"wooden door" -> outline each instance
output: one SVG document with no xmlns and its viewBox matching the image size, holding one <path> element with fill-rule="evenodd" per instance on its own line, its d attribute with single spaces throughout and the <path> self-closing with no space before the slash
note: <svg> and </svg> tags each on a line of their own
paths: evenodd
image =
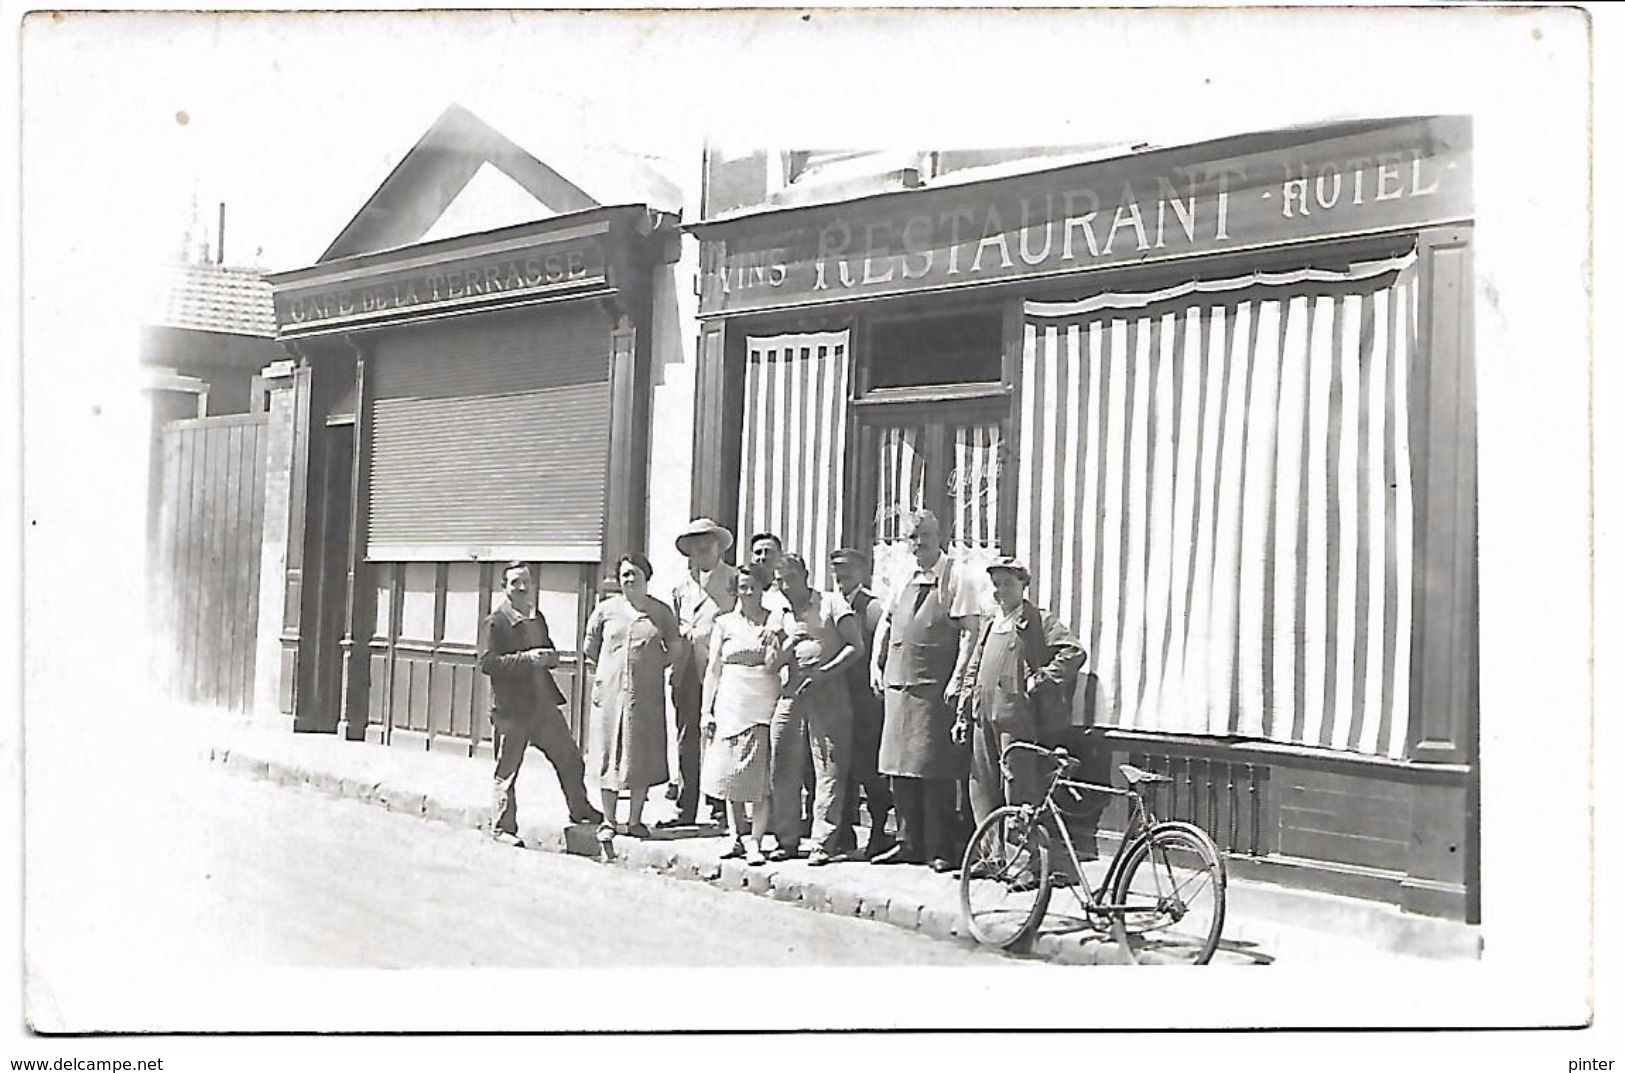
<svg viewBox="0 0 1625 1073">
<path fill-rule="evenodd" d="M 1003 399 L 949 404 L 892 404 L 863 406 L 858 420 L 859 452 L 857 458 L 858 539 L 860 546 L 872 549 L 876 592 L 889 594 L 910 566 L 911 550 L 905 539 L 905 521 L 910 513 L 926 508 L 938 517 L 950 555 L 984 565 L 1009 543 L 1008 492 L 1002 479 L 1008 440 L 1008 405 Z"/>
</svg>

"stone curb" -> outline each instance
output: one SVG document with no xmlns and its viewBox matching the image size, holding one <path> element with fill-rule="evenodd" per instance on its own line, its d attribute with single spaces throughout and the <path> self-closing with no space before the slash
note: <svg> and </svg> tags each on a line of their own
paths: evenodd
<svg viewBox="0 0 1625 1073">
<path fill-rule="evenodd" d="M 974 946 L 974 940 L 963 934 L 957 906 L 927 905 L 907 896 L 890 897 L 842 886 L 832 874 L 807 879 L 769 866 L 749 868 L 739 861 L 719 861 L 686 852 L 675 840 L 637 840 L 617 837 L 611 865 L 653 872 L 681 880 L 704 883 L 726 891 L 749 893 L 812 911 L 877 921 L 955 945 Z M 364 776 L 348 775 L 283 761 L 269 761 L 218 746 L 207 751 L 208 759 L 234 773 L 307 789 L 462 828 L 481 829 L 487 817 L 483 808 L 440 801 L 428 793 Z M 590 825 L 562 825 L 535 822 L 526 824 L 520 834 L 528 847 L 545 852 L 600 858 L 601 849 Z M 1026 956 L 1064 964 L 1108 963 L 1116 954 L 1111 944 L 1070 936 L 1040 935 Z"/>
</svg>

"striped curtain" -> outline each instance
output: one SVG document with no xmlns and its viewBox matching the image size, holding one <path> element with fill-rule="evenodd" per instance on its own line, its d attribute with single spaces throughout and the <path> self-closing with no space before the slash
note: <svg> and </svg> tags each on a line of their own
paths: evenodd
<svg viewBox="0 0 1625 1073">
<path fill-rule="evenodd" d="M 1001 429 L 997 423 L 958 426 L 953 432 L 953 465 L 948 484 L 950 518 L 945 520 L 949 556 L 970 566 L 970 578 L 984 607 L 992 607 L 991 581 L 986 574 L 986 567 L 1003 553 L 998 544 L 998 512 L 1001 457 Z"/>
<path fill-rule="evenodd" d="M 828 556 L 840 543 L 843 520 L 843 466 L 849 390 L 848 333 L 844 332 L 748 337 L 739 501 L 741 540 L 758 531 L 778 533 L 786 550 L 801 553 L 807 560 L 815 587 L 829 587 Z"/>
<path fill-rule="evenodd" d="M 948 521 L 948 536 L 952 547 L 973 551 L 997 548 L 997 512 L 1000 472 L 1001 429 L 997 423 L 957 426 L 953 432 L 953 467 L 948 480 L 951 517 Z"/>
<path fill-rule="evenodd" d="M 1074 721 L 1142 730 L 1251 738 L 1393 757 L 1403 756 L 1409 716 L 1413 509 L 1408 429 L 1408 368 L 1414 354 L 1417 292 L 1414 254 L 1334 272 L 1314 270 L 1194 283 L 1149 294 L 1109 294 L 1078 303 L 1029 303 L 1026 308 L 1017 531 L 1019 552 L 1031 558 L 1035 598 L 1063 615 L 1085 638 L 1096 686 L 1079 690 Z"/>
<path fill-rule="evenodd" d="M 925 428 L 916 426 L 898 426 L 879 429 L 879 473 L 872 553 L 872 590 L 884 601 L 888 601 L 914 569 L 913 549 L 905 540 L 904 524 L 909 514 L 924 507 L 926 500 Z"/>
</svg>

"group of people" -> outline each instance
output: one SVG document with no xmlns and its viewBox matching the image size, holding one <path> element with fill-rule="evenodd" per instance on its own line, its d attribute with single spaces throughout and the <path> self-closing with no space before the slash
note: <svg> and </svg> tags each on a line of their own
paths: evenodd
<svg viewBox="0 0 1625 1073">
<path fill-rule="evenodd" d="M 651 834 L 642 817 L 650 788 L 668 782 L 678 813 L 658 826 L 694 826 L 702 803 L 733 836 L 724 856 L 754 864 L 798 858 L 806 841 L 810 866 L 849 858 L 951 871 L 974 824 L 1007 801 L 1036 801 L 1040 778 L 1032 753 L 1016 753 L 1006 780 L 999 757 L 1011 740 L 1045 741 L 1066 725 L 1072 689 L 1085 655 L 1069 629 L 1024 597 L 1031 575 L 1017 559 L 998 559 L 987 567 L 994 603 L 983 607 L 969 566 L 945 554 L 937 517 L 921 510 L 905 524 L 915 570 L 885 604 L 869 589 L 870 560 L 862 551 L 845 547 L 829 556 L 836 590 L 814 589 L 808 563 L 769 532 L 754 535 L 743 568 L 723 561 L 734 542 L 729 530 L 707 518 L 696 519 L 675 538 L 688 569 L 666 603 L 649 593 L 651 566 L 642 554 L 626 553 L 614 564 L 619 591 L 593 609 L 581 653 L 593 667 L 591 748 L 585 765 L 562 716 L 563 695 L 551 675 L 558 659 L 523 563 L 509 564 L 503 575 L 505 600 L 481 626 L 479 664 L 491 681 L 492 718 L 498 743 L 491 834 L 518 845 L 514 785 L 527 746 L 539 747 L 556 769 L 574 823 L 597 823 L 600 841 Z M 667 760 L 667 679 L 677 739 L 678 777 L 672 781 Z M 600 789 L 601 809 L 593 807 L 584 786 L 589 764 Z M 860 799 L 870 821 L 867 843 L 858 847 Z M 625 827 L 617 826 L 621 795 L 628 797 Z"/>
</svg>

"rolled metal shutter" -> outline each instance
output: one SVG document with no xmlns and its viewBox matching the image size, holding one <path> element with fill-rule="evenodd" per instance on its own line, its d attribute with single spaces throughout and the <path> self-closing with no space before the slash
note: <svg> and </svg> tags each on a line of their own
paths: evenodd
<svg viewBox="0 0 1625 1073">
<path fill-rule="evenodd" d="M 374 352 L 368 558 L 375 561 L 446 561 L 511 557 L 548 561 L 597 561 L 601 551 L 609 427 L 610 322 L 594 304 L 568 303 L 537 311 L 483 315 L 388 333 L 380 338 Z"/>
</svg>

